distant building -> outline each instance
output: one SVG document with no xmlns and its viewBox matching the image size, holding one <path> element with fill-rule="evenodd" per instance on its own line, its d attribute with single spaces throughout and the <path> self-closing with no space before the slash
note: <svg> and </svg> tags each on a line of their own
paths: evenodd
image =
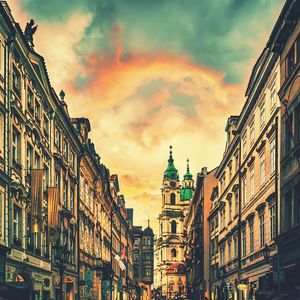
<svg viewBox="0 0 300 300">
<path fill-rule="evenodd" d="M 211 205 L 211 196 L 213 191 L 217 186 L 218 183 L 215 177 L 215 170 L 208 172 L 206 168 L 202 168 L 202 172 L 197 174 L 197 180 L 194 194 L 190 205 L 188 214 L 185 219 L 185 228 L 187 232 L 187 236 L 186 251 L 185 255 L 186 259 L 187 279 L 188 288 L 188 297 L 191 299 L 204 299 L 205 296 L 209 297 L 209 280 L 210 268 L 209 249 L 210 245 L 209 226 L 208 218 Z"/>
<path fill-rule="evenodd" d="M 148 227 L 143 230 L 141 226 L 133 226 L 132 232 L 134 241 L 133 244 L 133 261 L 134 279 L 135 283 L 139 286 L 138 292 L 141 300 L 145 300 L 150 299 L 151 295 L 151 286 L 153 283 L 153 264 L 154 254 L 153 256 L 154 248 L 153 250 L 154 242 L 154 237 L 153 230 L 150 228 L 148 220 Z"/>
<path fill-rule="evenodd" d="M 186 295 L 186 276 L 183 267 L 180 267 L 180 276 L 169 276 L 172 269 L 175 263 L 184 266 L 185 259 L 184 254 L 186 239 L 186 234 L 184 230 L 184 219 L 188 211 L 191 198 L 192 199 L 194 188 L 194 181 L 189 169 L 189 164 L 187 164 L 187 170 L 181 185 L 178 172 L 174 165 L 172 153 L 172 147 L 170 147 L 170 154 L 167 168 L 164 173 L 162 188 L 162 210 L 159 216 L 159 233 L 155 245 L 155 278 L 154 287 L 157 293 L 162 297 L 167 299 L 178 294 Z M 173 279 L 170 284 L 169 279 Z M 173 268 L 177 270 L 179 268 Z"/>
</svg>

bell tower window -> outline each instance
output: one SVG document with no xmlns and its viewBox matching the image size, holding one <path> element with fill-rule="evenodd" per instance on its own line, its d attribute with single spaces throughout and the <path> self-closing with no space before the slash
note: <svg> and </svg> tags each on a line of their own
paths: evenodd
<svg viewBox="0 0 300 300">
<path fill-rule="evenodd" d="M 176 234 L 177 228 L 176 220 L 175 222 L 174 219 L 171 223 L 171 232 L 172 234 Z"/>
<path fill-rule="evenodd" d="M 176 198 L 175 193 L 171 193 L 170 198 L 170 203 L 171 205 L 175 205 L 175 204 L 176 200 L 175 202 Z"/>
</svg>

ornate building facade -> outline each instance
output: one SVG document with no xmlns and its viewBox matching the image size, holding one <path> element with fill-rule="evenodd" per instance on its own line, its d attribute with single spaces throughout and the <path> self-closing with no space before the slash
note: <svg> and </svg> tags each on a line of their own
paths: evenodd
<svg viewBox="0 0 300 300">
<path fill-rule="evenodd" d="M 181 276 L 172 275 L 172 270 L 178 271 L 178 267 L 174 268 L 174 262 L 178 266 L 184 263 L 185 259 L 184 255 L 186 238 L 186 234 L 184 228 L 184 219 L 187 213 L 194 188 L 194 182 L 192 176 L 189 171 L 189 164 L 187 164 L 187 171 L 181 186 L 178 170 L 175 168 L 172 153 L 172 148 L 170 145 L 170 154 L 167 168 L 164 173 L 162 187 L 162 210 L 159 216 L 159 232 L 155 246 L 155 277 L 154 288 L 160 291 L 162 296 L 168 298 L 172 295 L 186 293 L 185 274 L 180 266 Z"/>
<path fill-rule="evenodd" d="M 4 297 L 9 296 L 15 299 L 21 297 L 35 299 L 80 299 L 102 299 L 110 297 L 114 299 L 125 299 L 129 293 L 129 283 L 133 281 L 132 250 L 132 238 L 125 208 L 125 200 L 118 193 L 116 175 L 110 176 L 108 169 L 100 162 L 100 158 L 88 136 L 90 125 L 87 119 L 71 119 L 68 110 L 63 90 L 58 96 L 50 83 L 44 59 L 34 50 L 33 35 L 37 28 L 32 20 L 27 25 L 24 33 L 14 19 L 6 2 L 1 0 L 0 7 L 0 295 Z M 126 249 L 127 271 L 122 273 L 114 257 L 122 247 Z M 107 274 L 113 275 L 114 290 L 103 283 L 107 278 Z"/>
</svg>

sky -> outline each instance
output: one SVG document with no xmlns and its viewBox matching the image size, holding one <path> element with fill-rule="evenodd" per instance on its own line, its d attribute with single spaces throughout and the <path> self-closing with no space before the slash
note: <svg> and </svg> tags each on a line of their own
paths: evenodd
<svg viewBox="0 0 300 300">
<path fill-rule="evenodd" d="M 186 167 L 186 158 L 190 159 L 190 168 L 195 178 L 202 167 L 214 168 L 220 163 L 225 147 L 225 127 L 228 116 L 239 114 L 245 100 L 244 94 L 252 67 L 263 49 L 285 0 L 94 0 L 7 0 L 15 19 L 23 28 L 32 17 L 39 26 L 34 36 L 35 50 L 45 58 L 51 84 L 58 93 L 63 88 L 71 117 L 86 117 L 90 119 L 92 130 L 90 134 L 103 163 L 114 173 L 118 173 L 121 191 L 125 196 L 127 207 L 134 207 L 134 224 L 146 226 L 148 217 L 153 228 L 157 231 L 157 220 L 161 207 L 161 189 L 163 173 L 167 165 L 169 145 L 173 146 L 174 161 L 182 180 Z"/>
</svg>

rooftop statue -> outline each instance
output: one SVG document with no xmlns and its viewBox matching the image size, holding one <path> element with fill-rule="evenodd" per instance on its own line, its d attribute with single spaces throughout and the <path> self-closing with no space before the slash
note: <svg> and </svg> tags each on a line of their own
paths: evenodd
<svg viewBox="0 0 300 300">
<path fill-rule="evenodd" d="M 33 36 L 37 29 L 37 26 L 39 25 L 34 26 L 35 24 L 33 19 L 31 19 L 29 23 L 26 24 L 25 30 L 24 34 L 25 32 L 25 38 L 31 47 L 34 47 L 33 40 Z"/>
</svg>

